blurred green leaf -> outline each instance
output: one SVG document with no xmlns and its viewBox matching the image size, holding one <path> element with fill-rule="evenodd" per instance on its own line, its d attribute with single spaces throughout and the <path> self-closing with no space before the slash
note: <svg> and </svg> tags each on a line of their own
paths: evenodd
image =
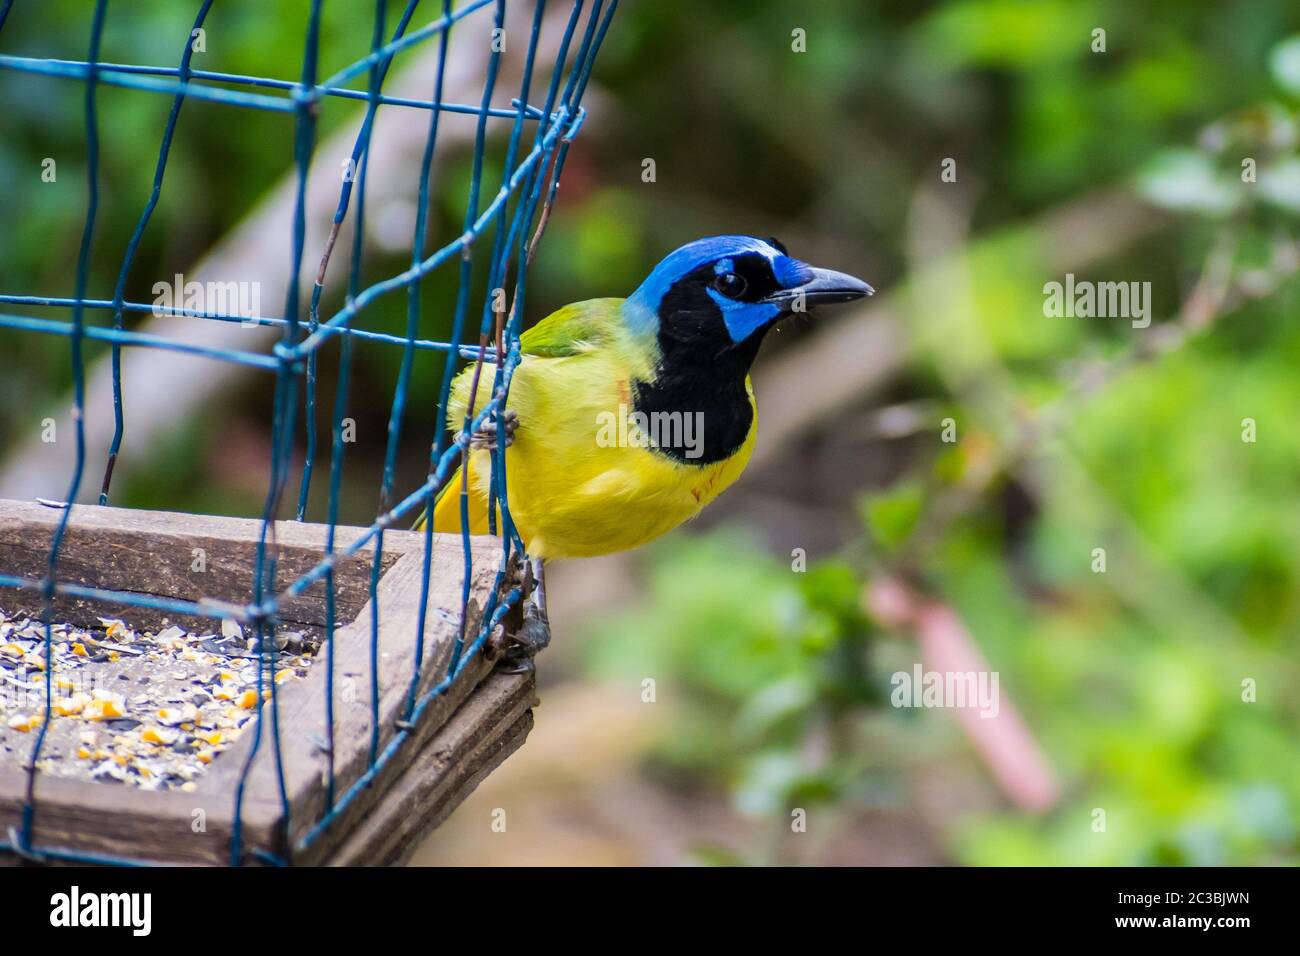
<svg viewBox="0 0 1300 956">
<path fill-rule="evenodd" d="M 874 539 L 887 549 L 895 549 L 905 542 L 915 527 L 921 515 L 924 502 L 924 490 L 919 482 L 906 482 L 886 491 L 871 496 L 864 502 L 864 515 Z"/>
</svg>

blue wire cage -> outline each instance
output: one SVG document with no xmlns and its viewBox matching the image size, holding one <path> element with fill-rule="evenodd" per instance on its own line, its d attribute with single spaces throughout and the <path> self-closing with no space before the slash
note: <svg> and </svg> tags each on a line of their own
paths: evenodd
<svg viewBox="0 0 1300 956">
<path fill-rule="evenodd" d="M 491 594 L 468 627 L 473 552 L 468 531 L 461 533 L 461 606 L 438 609 L 459 618 L 459 629 L 446 667 L 430 682 L 422 652 L 436 545 L 430 520 L 424 532 L 413 665 L 399 717 L 381 738 L 378 612 L 370 622 L 370 740 L 364 771 L 350 780 L 337 779 L 330 759 L 319 813 L 291 827 L 283 764 L 275 649 L 282 605 L 317 587 L 325 591 L 324 649 L 330 678 L 325 687 L 329 743 L 334 744 L 333 640 L 338 627 L 335 576 L 342 561 L 370 557 L 369 588 L 372 607 L 378 603 L 385 535 L 423 512 L 455 469 L 465 438 L 504 407 L 516 364 L 528 269 L 555 196 L 570 144 L 584 122 L 583 95 L 617 1 L 551 2 L 562 34 L 539 68 L 546 0 L 533 2 L 520 83 L 504 107 L 497 85 L 503 45 L 493 44 L 476 107 L 443 100 L 449 45 L 461 20 L 491 18 L 493 31 L 505 31 L 507 0 L 441 0 L 431 21 L 416 27 L 420 0 L 398 0 L 395 25 L 385 0 L 376 0 L 370 53 L 322 80 L 318 61 L 323 0 L 308 3 L 298 81 L 198 70 L 193 39 L 207 21 L 215 0 L 200 1 L 191 31 L 175 40 L 184 51 L 176 67 L 107 63 L 100 56 L 110 2 L 88 4 L 88 52 L 84 61 L 0 55 L 3 71 L 83 84 L 88 196 L 72 295 L 52 298 L 23 289 L 0 295 L 0 328 L 66 338 L 71 362 L 77 457 L 52 533 L 44 575 L 21 574 L 0 565 L 0 595 L 24 592 L 44 609 L 44 718 L 32 741 L 18 823 L 0 835 L 0 853 L 29 859 L 128 864 L 143 861 L 129 855 L 42 843 L 34 837 L 41 812 L 42 775 L 37 769 L 54 715 L 53 610 L 57 599 L 69 598 L 201 618 L 234 620 L 256 638 L 258 675 L 256 715 L 243 732 L 253 737 L 234 789 L 227 859 L 231 862 L 291 863 L 330 831 L 388 765 L 401 760 L 421 719 L 483 653 L 488 636 L 525 597 L 515 570 L 524 553 L 504 497 L 504 442 L 495 453 L 491 513 L 501 547 Z M 97 500 L 106 505 L 127 422 L 122 402 L 132 383 L 121 374 L 123 348 L 168 349 L 262 370 L 274 376 L 270 473 L 245 603 L 173 598 L 68 581 L 60 573 L 60 558 L 92 469 L 104 468 Z M 163 188 L 174 135 L 191 99 L 282 114 L 293 124 L 295 193 L 289 233 L 291 274 L 282 316 L 269 317 L 169 306 L 167 316 L 273 326 L 280 332 L 270 351 L 210 347 L 131 328 L 130 316 L 160 309 L 125 297 L 132 267 Z M 93 235 L 102 199 L 97 92 L 104 85 L 171 97 L 148 200 L 124 246 L 111 299 L 87 288 Z M 408 269 L 367 286 L 361 282 L 368 161 L 376 115 L 380 109 L 407 111 L 427 124 Z M 336 537 L 345 453 L 344 428 L 353 346 L 359 339 L 402 350 L 391 403 L 377 513 L 372 524 L 340 543 Z M 299 293 L 307 233 L 306 196 L 322 108 L 341 99 L 365 104 L 318 272 L 308 296 Z M 324 543 L 313 566 L 288 580 L 277 564 L 276 522 L 293 506 L 298 520 L 305 520 L 318 446 L 316 411 L 320 351 L 338 347 Z M 431 169 L 443 113 L 467 113 L 475 118 L 472 169 L 461 234 L 435 250 L 427 251 Z M 261 747 L 268 746 L 279 776 L 280 838 L 270 847 L 249 844 L 242 825 L 248 776 Z M 86 393 L 85 342 L 107 342 L 112 371 L 114 434 L 108 449 L 87 448 L 83 422 Z M 452 438 L 441 427 L 453 378 L 462 361 L 476 363 L 494 382 L 491 402 L 468 411 L 459 436 Z M 394 475 L 403 430 L 416 413 L 434 432 L 426 480 L 410 494 L 397 498 Z M 452 329 L 447 341 L 422 336 L 422 281 L 441 267 L 457 270 Z M 383 88 L 396 58 L 423 45 L 436 60 L 436 82 L 428 100 L 388 95 Z M 322 292 L 334 240 L 345 227 L 353 231 L 346 295 L 334 314 L 322 314 Z M 412 409 L 408 400 L 415 354 L 424 349 L 444 355 L 437 408 Z M 368 307 L 391 292 L 406 294 L 405 336 L 360 328 Z M 492 174 L 486 146 L 491 123 L 509 127 L 496 193 L 484 189 Z M 509 289 L 509 307 L 491 290 L 477 303 L 472 271 L 476 257 L 486 257 L 489 290 Z M 23 3 L 0 0 L 0 51 L 7 20 L 21 15 Z M 14 305 L 64 314 L 64 319 L 12 314 Z M 300 443 L 306 454 L 294 482 L 294 449 Z M 86 314 L 111 316 L 111 322 L 88 322 Z"/>
</svg>

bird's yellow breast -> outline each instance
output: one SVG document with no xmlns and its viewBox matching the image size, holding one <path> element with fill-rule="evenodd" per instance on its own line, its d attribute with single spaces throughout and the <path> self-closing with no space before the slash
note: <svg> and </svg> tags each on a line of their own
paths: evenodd
<svg viewBox="0 0 1300 956">
<path fill-rule="evenodd" d="M 753 425 L 740 448 L 728 459 L 703 465 L 685 463 L 645 444 L 648 438 L 646 427 L 678 428 L 675 437 L 689 442 L 696 424 L 686 412 L 680 421 L 646 422 L 634 415 L 630 368 L 614 350 L 593 350 L 561 357 L 525 356 L 514 373 L 507 405 L 519 416 L 515 440 L 505 453 L 507 497 L 512 518 L 531 556 L 545 558 L 596 556 L 640 546 L 691 519 L 740 475 L 752 454 L 755 431 Z M 480 449 L 470 454 L 471 532 L 487 532 L 486 501 L 490 480 L 490 453 Z M 463 417 L 471 379 L 464 372 L 455 383 L 451 413 L 453 420 Z M 459 531 L 459 519 L 440 507 L 435 525 L 437 531 Z M 490 374 L 480 378 L 478 408 L 490 399 Z M 747 379 L 750 405 L 755 402 Z"/>
</svg>

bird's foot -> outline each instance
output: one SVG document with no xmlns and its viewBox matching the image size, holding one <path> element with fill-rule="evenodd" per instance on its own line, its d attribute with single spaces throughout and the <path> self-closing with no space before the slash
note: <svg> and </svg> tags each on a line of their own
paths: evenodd
<svg viewBox="0 0 1300 956">
<path fill-rule="evenodd" d="M 503 664 L 503 672 L 515 674 L 528 672 L 534 669 L 534 657 L 549 644 L 551 639 L 550 625 L 545 612 L 530 600 L 525 605 L 522 625 L 517 633 L 509 635 L 502 632 L 494 646 Z"/>
<path fill-rule="evenodd" d="M 497 450 L 499 434 L 503 433 L 505 446 L 512 446 L 518 426 L 518 414 L 507 407 L 499 415 L 495 413 L 482 423 L 470 438 L 470 448 L 493 451 Z"/>
</svg>

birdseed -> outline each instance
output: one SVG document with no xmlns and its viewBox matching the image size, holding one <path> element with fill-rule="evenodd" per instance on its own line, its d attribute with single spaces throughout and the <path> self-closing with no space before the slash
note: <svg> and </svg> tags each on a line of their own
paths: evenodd
<svg viewBox="0 0 1300 956">
<path fill-rule="evenodd" d="M 69 623 L 53 623 L 53 715 L 37 768 L 49 775 L 125 784 L 148 790 L 195 790 L 197 780 L 253 719 L 258 703 L 258 664 L 255 638 L 246 637 L 237 621 L 223 620 L 220 634 L 189 632 L 175 625 L 141 633 L 120 620 L 103 618 L 97 628 L 85 629 Z M 26 767 L 44 717 L 47 676 L 44 623 L 20 613 L 10 618 L 0 609 L 0 766 Z M 278 685 L 304 678 L 319 646 L 298 632 L 278 632 L 275 681 Z M 271 679 L 268 665 L 262 693 L 264 703 L 269 694 Z"/>
</svg>

